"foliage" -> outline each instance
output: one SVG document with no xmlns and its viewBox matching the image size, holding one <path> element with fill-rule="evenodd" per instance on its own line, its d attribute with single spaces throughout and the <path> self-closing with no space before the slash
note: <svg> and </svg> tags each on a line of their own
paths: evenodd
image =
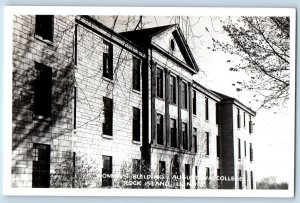
<svg viewBox="0 0 300 203">
<path fill-rule="evenodd" d="M 101 186 L 100 182 L 101 178 L 97 176 L 99 173 L 97 170 L 98 166 L 95 161 L 89 160 L 83 155 L 75 155 L 75 168 L 73 162 L 73 157 L 71 156 L 64 158 L 61 162 L 56 165 L 54 172 L 50 174 L 51 179 L 50 180 L 50 187 L 57 188 L 92 188 L 96 188 Z"/>
<path fill-rule="evenodd" d="M 261 107 L 268 108 L 275 106 L 285 105 L 287 100 L 289 99 L 290 71 L 290 21 L 289 17 L 238 17 L 240 18 L 227 20 L 223 27 L 224 30 L 228 35 L 232 42 L 222 42 L 216 39 L 213 39 L 215 49 L 219 49 L 227 53 L 239 56 L 241 59 L 241 63 L 235 64 L 230 69 L 230 71 L 245 71 L 249 77 L 246 81 L 239 81 L 233 86 L 237 86 L 237 91 L 241 91 L 244 89 L 250 90 L 254 92 L 254 100 L 261 102 Z M 227 62 L 232 63 L 229 59 Z"/>
<path fill-rule="evenodd" d="M 279 182 L 278 184 L 276 177 L 272 176 L 270 177 L 266 177 L 261 180 L 262 181 L 257 182 L 257 189 L 278 189 L 287 190 L 288 188 L 288 183 L 284 182 Z"/>
</svg>

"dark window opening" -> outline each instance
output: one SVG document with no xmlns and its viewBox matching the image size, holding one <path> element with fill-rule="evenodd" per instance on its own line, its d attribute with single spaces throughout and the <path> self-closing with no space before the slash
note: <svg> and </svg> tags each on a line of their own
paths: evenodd
<svg viewBox="0 0 300 203">
<path fill-rule="evenodd" d="M 140 141 L 140 109 L 133 107 L 133 140 L 136 141 Z"/>
<path fill-rule="evenodd" d="M 177 147 L 177 134 L 176 121 L 175 119 L 171 119 L 170 121 L 170 125 L 171 139 L 171 147 Z"/>
<path fill-rule="evenodd" d="M 187 83 L 184 83 L 183 81 L 181 88 L 181 98 L 182 108 L 188 109 L 187 108 Z"/>
<path fill-rule="evenodd" d="M 220 104 L 218 103 L 216 103 L 215 107 L 216 105 L 216 124 L 219 125 L 220 119 Z"/>
<path fill-rule="evenodd" d="M 240 116 L 241 118 L 240 113 L 240 109 L 237 109 L 237 127 L 240 128 L 241 126 L 241 119 Z"/>
<path fill-rule="evenodd" d="M 246 158 L 247 152 L 246 141 L 244 141 L 244 155 Z"/>
<path fill-rule="evenodd" d="M 250 161 L 253 161 L 253 152 L 252 143 L 250 143 Z"/>
<path fill-rule="evenodd" d="M 164 85 L 163 78 L 163 70 L 159 68 L 157 68 L 156 83 L 156 93 L 157 97 L 162 98 L 163 98 L 163 83 Z"/>
<path fill-rule="evenodd" d="M 248 184 L 248 173 L 246 169 L 245 171 L 245 184 L 246 188 Z"/>
<path fill-rule="evenodd" d="M 52 68 L 36 62 L 35 67 L 37 71 L 37 77 L 34 84 L 34 104 L 33 108 L 35 116 L 36 115 L 40 115 L 46 117 L 51 117 L 51 113 L 52 93 Z"/>
<path fill-rule="evenodd" d="M 197 129 L 195 128 L 193 128 L 193 141 L 194 145 L 193 143 L 194 148 L 194 152 L 197 153 Z"/>
<path fill-rule="evenodd" d="M 112 158 L 111 156 L 107 156 L 103 155 L 102 158 L 103 162 L 102 173 L 102 187 L 111 187 L 112 185 Z"/>
<path fill-rule="evenodd" d="M 141 66 L 141 60 L 134 57 L 133 58 L 133 81 L 132 79 L 133 85 L 133 89 L 139 91 L 140 91 L 140 82 Z"/>
<path fill-rule="evenodd" d="M 104 114 L 104 122 L 102 128 L 103 126 L 103 134 L 112 136 L 113 135 L 112 130 L 113 132 L 113 100 L 105 97 L 103 97 L 104 109 L 103 108 Z"/>
<path fill-rule="evenodd" d="M 205 118 L 208 122 L 209 118 L 209 103 L 208 98 L 205 98 Z"/>
<path fill-rule="evenodd" d="M 137 175 L 141 174 L 141 161 L 138 159 L 133 159 L 132 162 L 132 173 Z"/>
<path fill-rule="evenodd" d="M 33 150 L 32 154 L 33 158 L 32 175 L 32 187 L 35 188 L 49 188 L 50 184 L 50 145 L 48 145 L 33 143 Z"/>
<path fill-rule="evenodd" d="M 185 164 L 185 189 L 190 189 L 190 164 Z"/>
<path fill-rule="evenodd" d="M 244 129 L 246 126 L 246 113 L 244 111 L 243 115 L 243 119 Z"/>
<path fill-rule="evenodd" d="M 35 33 L 37 35 L 41 37 L 46 40 L 53 41 L 53 22 L 54 16 L 52 15 L 36 15 Z"/>
<path fill-rule="evenodd" d="M 250 134 L 253 133 L 253 122 L 251 120 L 251 116 L 249 116 L 249 132 Z"/>
<path fill-rule="evenodd" d="M 217 169 L 217 174 L 218 178 L 217 183 L 217 188 L 220 189 L 221 187 L 221 176 L 220 169 Z"/>
<path fill-rule="evenodd" d="M 176 104 L 176 96 L 177 98 L 176 89 L 176 78 L 174 76 L 170 76 L 170 102 L 174 104 Z"/>
<path fill-rule="evenodd" d="M 164 142 L 163 135 L 163 115 L 157 114 L 157 144 L 163 145 L 163 140 Z"/>
<path fill-rule="evenodd" d="M 210 168 L 208 167 L 206 167 L 206 182 L 205 180 L 206 184 L 206 188 L 210 188 Z"/>
<path fill-rule="evenodd" d="M 197 102 L 196 96 L 196 92 L 197 91 L 193 90 L 193 114 L 196 115 L 197 113 L 196 100 Z"/>
<path fill-rule="evenodd" d="M 239 189 L 242 189 L 242 171 L 240 170 L 238 170 L 239 179 L 238 184 L 239 182 Z"/>
<path fill-rule="evenodd" d="M 209 149 L 209 134 L 210 133 L 206 132 L 206 155 L 209 155 L 210 150 Z"/>
<path fill-rule="evenodd" d="M 187 127 L 187 123 L 184 123 L 183 121 L 182 126 L 182 130 L 183 144 L 183 149 L 187 150 L 188 148 L 188 135 L 187 131 L 188 131 Z"/>
<path fill-rule="evenodd" d="M 195 189 L 198 189 L 198 166 L 195 166 Z"/>
<path fill-rule="evenodd" d="M 77 103 L 77 87 L 74 87 L 74 109 L 73 118 L 74 116 L 73 121 L 73 126 L 75 130 L 76 128 L 76 116 L 77 108 L 76 110 L 77 106 L 76 107 Z"/>
<path fill-rule="evenodd" d="M 241 142 L 239 138 L 238 139 L 238 159 L 241 159 Z"/>
<path fill-rule="evenodd" d="M 253 178 L 253 171 L 250 171 L 250 179 L 251 189 L 254 189 Z"/>
<path fill-rule="evenodd" d="M 216 145 L 217 149 L 217 158 L 220 158 L 220 153 L 221 151 L 220 146 L 221 148 L 221 143 L 220 136 L 217 136 L 217 147 Z"/>
<path fill-rule="evenodd" d="M 105 77 L 112 80 L 113 78 L 113 45 L 105 41 L 104 42 L 103 62 L 103 77 Z"/>
</svg>

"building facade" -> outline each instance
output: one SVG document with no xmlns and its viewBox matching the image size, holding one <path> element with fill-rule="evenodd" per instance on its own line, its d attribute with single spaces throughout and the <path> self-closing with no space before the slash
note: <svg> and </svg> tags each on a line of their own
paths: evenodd
<svg viewBox="0 0 300 203">
<path fill-rule="evenodd" d="M 52 187 L 57 186 L 57 178 L 67 170 L 71 171 L 68 181 L 61 183 L 58 187 L 76 187 L 76 170 L 79 171 L 78 157 L 85 157 L 87 161 L 83 168 L 93 163 L 94 169 L 93 183 L 87 186 L 94 187 L 171 188 L 194 189 L 255 189 L 255 182 L 253 162 L 253 119 L 255 112 L 237 100 L 206 88 L 191 78 L 200 71 L 178 25 L 170 25 L 121 33 L 117 33 L 102 24 L 91 16 L 26 16 L 14 16 L 13 45 L 13 88 L 12 187 Z M 63 167 L 64 160 L 70 160 L 70 167 Z"/>
</svg>

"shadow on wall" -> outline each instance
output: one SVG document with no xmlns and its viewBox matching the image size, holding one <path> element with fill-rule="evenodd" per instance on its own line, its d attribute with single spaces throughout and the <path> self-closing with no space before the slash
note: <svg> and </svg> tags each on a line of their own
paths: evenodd
<svg viewBox="0 0 300 203">
<path fill-rule="evenodd" d="M 66 37 L 62 36 L 59 41 L 50 45 L 44 41 L 36 38 L 34 31 L 23 34 L 14 21 L 13 48 L 13 76 L 12 89 L 13 93 L 12 104 L 12 143 L 13 157 L 12 174 L 26 173 L 27 168 L 31 166 L 29 161 L 32 161 L 32 153 L 33 143 L 54 144 L 53 151 L 58 151 L 58 147 L 71 147 L 72 113 L 72 107 L 74 80 L 73 49 L 73 39 L 72 34 L 68 41 Z M 39 76 L 38 70 L 36 66 L 36 62 L 51 67 L 52 71 L 51 102 L 51 116 L 40 116 L 34 114 L 35 91 L 39 88 L 36 81 Z M 51 161 L 55 162 L 60 155 L 54 152 Z M 65 30 L 66 33 L 72 31 L 72 26 Z M 26 16 L 26 18 L 34 18 L 31 16 Z M 63 150 L 67 152 L 67 148 Z M 19 36 L 17 33 L 21 33 Z"/>
</svg>

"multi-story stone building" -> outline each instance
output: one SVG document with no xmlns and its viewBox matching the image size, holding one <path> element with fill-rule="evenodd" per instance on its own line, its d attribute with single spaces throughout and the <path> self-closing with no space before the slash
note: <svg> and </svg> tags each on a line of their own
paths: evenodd
<svg viewBox="0 0 300 203">
<path fill-rule="evenodd" d="M 75 177 L 76 167 L 76 156 L 84 156 L 96 162 L 97 180 L 92 187 L 124 187 L 123 175 L 142 174 L 143 179 L 138 178 L 139 183 L 131 187 L 187 188 L 202 188 L 255 189 L 253 159 L 253 147 L 252 122 L 255 112 L 237 100 L 206 88 L 191 78 L 200 71 L 178 25 L 170 25 L 121 33 L 117 33 L 102 24 L 92 16 L 15 16 L 13 35 L 13 88 L 12 187 L 52 187 L 50 172 L 55 174 L 63 159 L 73 160 L 71 179 Z"/>
</svg>

